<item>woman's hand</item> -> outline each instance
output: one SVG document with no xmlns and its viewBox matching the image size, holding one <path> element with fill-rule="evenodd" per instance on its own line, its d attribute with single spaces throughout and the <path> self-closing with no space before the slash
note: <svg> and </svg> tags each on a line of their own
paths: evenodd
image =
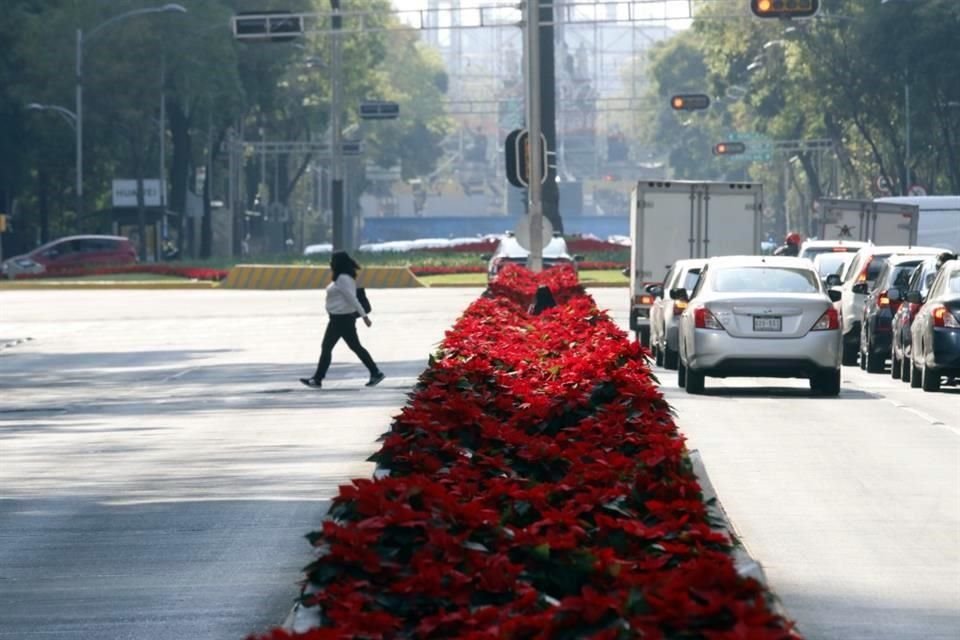
<svg viewBox="0 0 960 640">
<path fill-rule="evenodd" d="M 370 318 L 367 316 L 368 317 L 364 317 L 363 320 L 367 327 L 371 327 L 372 326 L 372 322 Z"/>
</svg>

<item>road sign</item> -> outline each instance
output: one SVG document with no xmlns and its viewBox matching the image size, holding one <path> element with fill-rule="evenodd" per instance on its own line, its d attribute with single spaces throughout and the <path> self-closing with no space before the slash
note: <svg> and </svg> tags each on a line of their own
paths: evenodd
<svg viewBox="0 0 960 640">
<path fill-rule="evenodd" d="M 505 150 L 506 172 L 507 178 L 511 185 L 522 189 L 529 185 L 529 132 L 525 129 L 517 129 L 508 134 L 504 146 Z M 541 183 L 545 183 L 549 172 L 546 139 L 541 132 L 542 170 Z"/>
<path fill-rule="evenodd" d="M 908 191 L 908 195 L 911 196 L 922 197 L 927 195 L 927 192 L 924 186 L 917 184 L 913 184 L 915 185 L 911 185 Z"/>
<path fill-rule="evenodd" d="M 710 104 L 710 97 L 704 94 L 682 94 L 672 96 L 671 101 L 671 107 L 675 110 L 681 110 L 690 111 L 707 109 Z"/>
<path fill-rule="evenodd" d="M 368 120 L 379 120 L 394 119 L 398 117 L 399 113 L 399 104 L 395 102 L 381 101 L 367 101 L 360 104 L 359 112 L 361 119 Z"/>
<path fill-rule="evenodd" d="M 875 186 L 878 191 L 882 193 L 889 193 L 891 192 L 889 180 L 885 176 L 880 175 L 875 178 Z"/>
<path fill-rule="evenodd" d="M 357 156 L 362 154 L 364 149 L 362 141 L 343 141 L 341 147 L 341 151 L 344 156 Z"/>
</svg>

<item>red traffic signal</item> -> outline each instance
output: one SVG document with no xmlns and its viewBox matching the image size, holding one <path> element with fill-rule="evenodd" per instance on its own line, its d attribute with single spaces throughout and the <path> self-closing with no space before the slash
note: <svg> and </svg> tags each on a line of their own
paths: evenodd
<svg viewBox="0 0 960 640">
<path fill-rule="evenodd" d="M 745 153 L 746 149 L 746 145 L 742 142 L 723 142 L 713 145 L 713 154 L 718 156 L 725 155 L 736 155 Z"/>
<path fill-rule="evenodd" d="M 755 16 L 763 18 L 802 18 L 814 16 L 819 11 L 820 0 L 751 0 L 751 10 Z"/>
<path fill-rule="evenodd" d="M 675 110 L 687 110 L 687 111 L 707 109 L 710 104 L 710 100 L 709 96 L 702 94 L 682 94 L 671 97 L 671 107 Z"/>
</svg>

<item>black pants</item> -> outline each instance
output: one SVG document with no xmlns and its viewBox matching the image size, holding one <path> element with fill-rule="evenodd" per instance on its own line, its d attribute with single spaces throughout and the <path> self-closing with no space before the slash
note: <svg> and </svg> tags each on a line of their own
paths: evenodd
<svg viewBox="0 0 960 640">
<path fill-rule="evenodd" d="M 357 317 L 352 314 L 345 315 L 331 314 L 323 337 L 321 353 L 314 378 L 320 381 L 324 378 L 331 364 L 333 348 L 341 338 L 345 341 L 349 348 L 356 354 L 372 375 L 379 373 L 379 369 L 368 352 L 360 343 L 356 328 Z"/>
</svg>

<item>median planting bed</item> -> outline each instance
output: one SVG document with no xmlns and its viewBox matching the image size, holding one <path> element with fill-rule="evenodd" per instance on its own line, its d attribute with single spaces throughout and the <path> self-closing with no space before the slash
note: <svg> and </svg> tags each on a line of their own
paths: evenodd
<svg viewBox="0 0 960 640">
<path fill-rule="evenodd" d="M 646 353 L 597 308 L 568 268 L 557 268 L 536 276 L 511 264 L 467 310 L 448 334 L 373 458 L 386 473 L 342 487 L 321 530 L 309 535 L 318 557 L 308 568 L 303 606 L 319 608 L 321 627 L 299 634 L 278 630 L 260 638 L 497 638 L 798 639 L 789 622 L 771 610 L 771 595 L 755 580 L 739 576 L 731 559 L 732 543 L 725 533 L 712 527 L 680 433 L 648 367 Z M 558 305 L 537 316 L 527 309 L 539 284 L 548 284 Z"/>
<path fill-rule="evenodd" d="M 681 435 L 649 369 L 646 356 L 583 291 L 572 271 L 562 267 L 536 275 L 510 264 L 451 329 L 373 458 L 385 473 L 341 487 L 321 530 L 309 535 L 318 557 L 308 568 L 302 605 L 319 608 L 321 627 L 300 634 L 278 630 L 260 638 L 677 638 L 778 640 L 799 638 L 791 624 L 771 609 L 772 597 L 758 581 L 738 575 L 731 557 L 732 541 L 711 523 Z M 527 312 L 538 284 L 548 284 L 558 304 L 536 317 Z"/>
</svg>

